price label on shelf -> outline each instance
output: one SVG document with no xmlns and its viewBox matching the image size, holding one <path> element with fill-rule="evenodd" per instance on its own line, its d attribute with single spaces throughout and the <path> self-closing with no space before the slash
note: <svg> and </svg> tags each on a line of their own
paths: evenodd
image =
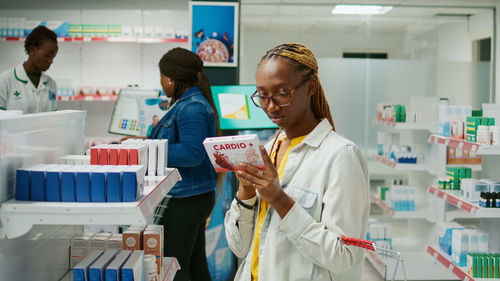
<svg viewBox="0 0 500 281">
<path fill-rule="evenodd" d="M 444 201 L 445 200 L 446 200 L 448 196 L 449 195 L 445 193 L 444 192 L 442 197 Z"/>
<path fill-rule="evenodd" d="M 465 281 L 469 281 L 471 279 L 467 276 L 465 276 L 463 280 Z"/>
<path fill-rule="evenodd" d="M 448 268 L 449 268 L 450 271 L 453 271 L 454 267 L 454 265 L 453 264 L 449 264 Z"/>
<path fill-rule="evenodd" d="M 462 201 L 458 201 L 457 203 L 457 207 L 460 208 L 462 207 Z"/>
</svg>

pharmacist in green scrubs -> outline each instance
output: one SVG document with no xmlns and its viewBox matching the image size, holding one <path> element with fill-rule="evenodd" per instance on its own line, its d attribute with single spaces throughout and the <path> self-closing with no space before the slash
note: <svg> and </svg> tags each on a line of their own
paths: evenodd
<svg viewBox="0 0 500 281">
<path fill-rule="evenodd" d="M 54 80 L 44 72 L 48 70 L 58 52 L 57 36 L 53 31 L 43 26 L 38 26 L 28 35 L 24 43 L 25 51 L 28 55 L 28 59 L 23 63 L 12 69 L 7 70 L 0 75 L 0 109 L 5 110 L 22 110 L 24 114 L 29 113 L 44 112 L 56 110 L 56 84 Z"/>
</svg>

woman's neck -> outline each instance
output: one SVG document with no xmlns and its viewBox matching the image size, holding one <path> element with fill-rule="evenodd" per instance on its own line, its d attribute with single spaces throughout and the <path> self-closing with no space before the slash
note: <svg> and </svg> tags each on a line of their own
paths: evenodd
<svg viewBox="0 0 500 281">
<path fill-rule="evenodd" d="M 312 113 L 311 111 L 310 113 L 305 115 L 297 122 L 292 126 L 288 128 L 282 128 L 285 132 L 287 138 L 291 140 L 294 138 L 306 135 L 310 133 L 320 122 L 320 121 L 316 119 Z"/>
<path fill-rule="evenodd" d="M 28 60 L 23 63 L 23 66 L 27 74 L 41 75 L 41 71 L 34 66 L 28 59 Z"/>
</svg>

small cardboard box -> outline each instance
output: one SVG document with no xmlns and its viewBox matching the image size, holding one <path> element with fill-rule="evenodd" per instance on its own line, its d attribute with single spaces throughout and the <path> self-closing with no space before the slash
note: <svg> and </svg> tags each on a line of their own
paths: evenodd
<svg viewBox="0 0 500 281">
<path fill-rule="evenodd" d="M 224 172 L 237 170 L 240 162 L 248 163 L 261 169 L 266 168 L 262 158 L 259 147 L 260 143 L 256 134 L 252 134 L 250 135 L 242 135 L 218 137 L 206 138 L 203 143 L 212 164 L 217 172 Z"/>
</svg>

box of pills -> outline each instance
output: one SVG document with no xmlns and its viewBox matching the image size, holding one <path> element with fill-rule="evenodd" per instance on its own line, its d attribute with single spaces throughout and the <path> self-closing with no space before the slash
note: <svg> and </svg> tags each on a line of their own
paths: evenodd
<svg viewBox="0 0 500 281">
<path fill-rule="evenodd" d="M 109 165 L 118 165 L 119 161 L 119 148 L 116 146 L 109 146 L 108 151 L 108 161 Z"/>
<path fill-rule="evenodd" d="M 224 172 L 238 170 L 238 162 L 243 162 L 248 163 L 261 169 L 265 168 L 259 148 L 260 143 L 256 134 L 252 134 L 250 135 L 242 135 L 218 137 L 206 138 L 203 143 L 211 162 L 217 172 Z"/>
<path fill-rule="evenodd" d="M 165 174 L 165 168 L 167 167 L 168 147 L 168 140 L 166 139 L 158 139 L 160 140 L 156 140 L 157 144 L 157 153 L 158 157 L 157 162 L 157 175 L 160 176 L 164 176 Z"/>
<path fill-rule="evenodd" d="M 100 145 L 102 146 L 98 146 L 99 160 L 99 165 L 108 165 L 109 161 L 109 157 L 108 152 L 109 154 L 109 149 L 107 145 Z"/>
<path fill-rule="evenodd" d="M 91 166 L 76 165 L 78 166 L 74 166 L 76 171 L 76 181 L 75 185 L 76 193 L 76 201 L 79 202 L 91 202 L 90 185 L 91 184 L 90 180 L 92 168 Z"/>
<path fill-rule="evenodd" d="M 153 140 L 145 140 L 144 142 L 146 143 L 148 151 L 147 175 L 150 176 L 156 176 L 156 168 L 158 155 L 157 152 L 157 143 Z"/>
<path fill-rule="evenodd" d="M 75 187 L 75 170 L 74 166 L 70 166 L 61 170 L 61 201 L 64 202 L 75 202 L 76 200 Z"/>
<path fill-rule="evenodd" d="M 137 251 L 133 251 L 129 258 L 123 266 L 122 269 L 122 280 L 125 281 L 129 280 L 132 281 L 139 280 L 143 280 L 144 253 L 144 251 L 140 250 L 135 250 Z"/>
<path fill-rule="evenodd" d="M 143 241 L 144 253 L 147 255 L 154 255 L 156 258 L 157 269 L 157 273 L 159 274 L 161 273 L 162 257 L 163 256 L 162 249 L 162 231 L 158 229 L 149 229 L 151 230 L 146 229 L 143 234 Z"/>
<path fill-rule="evenodd" d="M 28 168 L 21 168 L 16 170 L 16 184 L 15 199 L 21 201 L 26 201 L 30 200 L 30 169 Z"/>
<path fill-rule="evenodd" d="M 89 268 L 89 281 L 105 281 L 105 269 L 109 263 L 113 260 L 117 253 L 117 250 L 113 249 L 111 250 L 106 250 Z"/>
<path fill-rule="evenodd" d="M 114 249 L 121 250 L 122 248 L 122 234 L 112 234 L 112 235 L 106 242 L 106 249 Z"/>
<path fill-rule="evenodd" d="M 110 166 L 107 171 L 106 176 L 106 202 L 121 202 L 122 196 L 121 176 L 121 172 L 123 168 L 120 166 Z"/>
<path fill-rule="evenodd" d="M 144 187 L 144 166 L 140 165 L 135 165 L 131 166 L 126 166 L 122 168 L 122 202 L 131 202 L 136 201 L 142 196 Z"/>
<path fill-rule="evenodd" d="M 131 254 L 131 251 L 125 250 L 119 252 L 111 263 L 106 267 L 105 276 L 105 280 L 108 281 L 118 281 L 122 280 L 121 277 L 121 270 L 123 266 Z"/>
<path fill-rule="evenodd" d="M 142 229 L 132 229 L 128 228 L 122 235 L 122 249 L 127 250 L 140 250 L 142 249 L 143 231 Z"/>
<path fill-rule="evenodd" d="M 45 201 L 46 188 L 45 183 L 45 171 L 49 168 L 45 165 L 41 164 L 42 165 L 37 165 L 31 168 L 30 187 L 30 193 L 31 201 Z"/>
<path fill-rule="evenodd" d="M 94 202 L 105 202 L 106 200 L 106 173 L 110 166 L 97 166 L 96 168 L 91 171 L 91 188 L 90 192 L 91 196 L 91 201 Z"/>
<path fill-rule="evenodd" d="M 94 147 L 96 146 L 90 148 L 90 164 L 93 165 L 99 165 L 100 161 L 99 160 L 99 152 L 98 147 Z"/>
<path fill-rule="evenodd" d="M 89 281 L 89 268 L 103 253 L 102 249 L 97 251 L 93 251 L 84 259 L 75 266 L 74 265 L 73 272 L 73 281 Z"/>
<path fill-rule="evenodd" d="M 107 241 L 111 236 L 113 234 L 109 233 L 96 233 L 96 234 L 92 236 L 89 242 L 89 246 L 91 250 L 105 250 Z"/>
</svg>

